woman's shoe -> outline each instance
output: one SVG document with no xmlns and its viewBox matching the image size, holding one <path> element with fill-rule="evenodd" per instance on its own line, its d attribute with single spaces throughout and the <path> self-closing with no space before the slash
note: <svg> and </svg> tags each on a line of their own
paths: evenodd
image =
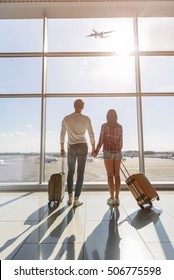
<svg viewBox="0 0 174 280">
<path fill-rule="evenodd" d="M 116 205 L 120 205 L 120 201 L 119 198 L 115 198 L 115 203 Z"/>
<path fill-rule="evenodd" d="M 111 198 L 109 198 L 108 200 L 107 198 L 107 203 L 110 205 L 114 205 L 115 203 L 115 199 Z"/>
</svg>

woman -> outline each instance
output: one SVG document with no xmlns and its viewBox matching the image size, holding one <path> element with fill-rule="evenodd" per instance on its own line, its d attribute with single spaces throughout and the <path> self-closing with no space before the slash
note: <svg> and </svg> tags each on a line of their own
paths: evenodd
<svg viewBox="0 0 174 280">
<path fill-rule="evenodd" d="M 102 123 L 99 140 L 94 154 L 95 158 L 103 144 L 103 154 L 104 162 L 107 174 L 108 184 L 110 194 L 110 198 L 106 201 L 110 205 L 115 205 L 113 204 L 119 205 L 120 203 L 119 199 L 120 185 L 120 167 L 122 155 L 121 151 L 123 143 L 123 136 L 122 127 L 117 121 L 117 114 L 115 110 L 114 109 L 110 109 L 107 114 L 107 122 L 103 124 Z"/>
</svg>

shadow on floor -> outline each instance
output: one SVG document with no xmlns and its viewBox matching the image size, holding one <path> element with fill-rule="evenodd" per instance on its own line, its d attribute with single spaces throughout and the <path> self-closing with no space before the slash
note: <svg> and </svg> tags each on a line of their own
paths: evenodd
<svg viewBox="0 0 174 280">
<path fill-rule="evenodd" d="M 154 207 L 151 208 L 149 207 L 146 208 L 142 210 L 139 210 L 135 212 L 128 216 L 127 221 L 129 220 L 129 223 L 138 230 L 139 230 L 147 226 L 151 223 L 153 223 L 155 229 L 161 245 L 161 247 L 165 256 L 165 260 L 166 258 L 168 260 L 173 259 L 174 253 L 174 249 L 172 245 L 166 230 L 164 227 L 162 222 L 161 221 L 160 217 L 162 213 L 162 210 L 157 209 Z M 166 246 L 167 243 L 167 248 Z"/>
<path fill-rule="evenodd" d="M 83 251 L 84 260 L 119 260 L 120 258 L 120 250 L 119 245 L 121 240 L 119 235 L 118 226 L 118 221 L 120 214 L 118 207 L 111 207 L 104 215 L 102 220 L 89 236 L 86 241 L 83 245 L 82 249 Z M 110 216 L 109 220 L 105 219 L 107 218 L 110 211 Z"/>
<path fill-rule="evenodd" d="M 0 249 L 0 253 L 4 252 L 6 250 L 7 252 L 9 247 L 11 247 L 14 249 L 10 251 L 12 252 L 4 259 L 14 259 L 15 256 L 19 251 L 24 243 L 28 240 L 34 236 L 35 241 L 37 246 L 46 233 L 57 218 L 60 215 L 66 210 L 67 206 L 59 209 L 58 207 L 48 208 L 47 205 L 44 205 L 29 216 L 24 223 L 24 225 L 29 225 L 29 227 L 18 235 L 8 240 Z M 71 213 L 72 209 L 62 221 L 56 229 L 51 232 L 51 236 L 55 236 L 57 240 L 58 240 L 65 228 L 65 218 L 66 220 L 66 224 L 68 224 L 72 218 L 73 217 L 73 213 Z M 48 211 L 46 218 L 44 218 L 44 216 L 47 212 Z M 26 259 L 28 259 L 27 256 L 26 254 Z"/>
</svg>

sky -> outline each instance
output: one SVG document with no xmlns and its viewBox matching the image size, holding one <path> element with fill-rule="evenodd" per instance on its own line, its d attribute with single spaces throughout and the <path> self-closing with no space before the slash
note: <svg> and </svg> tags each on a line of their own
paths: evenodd
<svg viewBox="0 0 174 280">
<path fill-rule="evenodd" d="M 132 95 L 136 93 L 135 68 L 135 59 L 130 52 L 134 50 L 133 19 L 87 19 L 61 20 L 53 19 L 48 21 L 48 43 L 45 51 L 52 52 L 102 52 L 106 51 L 116 52 L 117 56 L 101 57 L 96 56 L 56 57 L 47 58 L 46 94 L 59 94 L 88 93 L 91 97 L 84 97 L 85 105 L 83 113 L 91 118 L 97 142 L 99 136 L 101 124 L 106 121 L 106 113 L 111 107 L 117 110 L 119 123 L 123 126 L 123 150 L 138 150 L 136 98 Z M 18 58 L 0 58 L 0 94 L 31 94 L 31 98 L 0 98 L 0 152 L 40 152 L 41 100 L 37 97 L 33 98 L 33 95 L 41 94 L 42 88 L 42 57 L 22 57 Z M 142 98 L 144 150 L 167 151 L 174 151 L 174 96 L 147 96 Z M 0 52 L 42 52 L 42 20 L 18 20 L 14 21 L 8 20 L 0 20 Z M 141 90 L 145 93 L 166 93 L 171 94 L 174 90 L 174 82 L 173 78 L 174 68 L 174 56 L 140 56 Z M 174 51 L 174 19 L 139 19 L 139 27 L 140 51 Z M 57 97 L 46 98 L 46 152 L 55 152 L 59 150 L 59 136 L 61 122 L 64 116 L 72 112 L 74 97 Z M 99 31 L 114 31 L 106 38 L 86 37 L 91 33 L 93 28 Z M 107 93 L 111 94 L 116 93 L 130 93 L 130 97 L 119 97 L 115 98 L 107 96 Z M 94 93 L 98 94 L 105 93 L 105 97 L 92 97 Z"/>
</svg>

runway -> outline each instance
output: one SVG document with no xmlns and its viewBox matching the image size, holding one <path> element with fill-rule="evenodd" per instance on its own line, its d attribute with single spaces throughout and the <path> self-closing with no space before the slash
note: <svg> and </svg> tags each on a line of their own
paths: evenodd
<svg viewBox="0 0 174 280">
<path fill-rule="evenodd" d="M 1 156 L 0 160 L 4 160 L 4 164 L 0 164 L 0 182 L 39 182 L 40 166 L 40 161 L 38 156 L 20 156 Z M 174 160 L 170 159 L 152 158 L 145 158 L 145 173 L 150 181 L 159 182 L 170 182 L 174 181 Z M 107 180 L 103 159 L 96 159 L 88 160 L 86 164 L 85 177 L 85 182 L 106 182 Z M 61 158 L 58 156 L 57 161 L 48 163 L 47 161 L 45 164 L 45 180 L 46 182 L 50 179 L 51 174 L 56 173 L 61 171 Z M 139 160 L 137 156 L 133 158 L 127 158 L 124 162 L 127 168 L 131 174 L 139 172 L 138 168 L 139 164 Z M 65 173 L 67 174 L 67 170 L 66 157 L 64 165 L 65 169 Z M 124 181 L 123 175 L 121 173 L 121 180 Z"/>
</svg>

